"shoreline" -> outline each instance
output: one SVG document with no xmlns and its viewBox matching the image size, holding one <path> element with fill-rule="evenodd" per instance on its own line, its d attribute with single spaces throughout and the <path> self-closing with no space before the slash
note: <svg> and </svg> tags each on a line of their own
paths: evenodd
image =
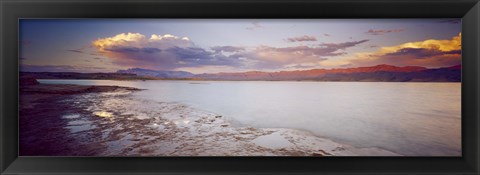
<svg viewBox="0 0 480 175">
<path fill-rule="evenodd" d="M 401 156 L 395 153 L 377 148 L 359 148 L 334 142 L 328 139 L 318 137 L 306 131 L 284 128 L 255 128 L 246 126 L 234 127 L 225 117 L 181 104 L 176 103 L 156 102 L 135 98 L 130 95 L 140 89 L 115 86 L 93 86 L 40 84 L 21 87 L 23 99 L 29 96 L 30 102 L 21 101 L 21 116 L 23 123 L 27 122 L 29 117 L 41 119 L 46 116 L 50 120 L 58 120 L 52 124 L 37 121 L 29 125 L 40 124 L 46 124 L 49 134 L 42 139 L 51 141 L 43 144 L 53 149 L 44 151 L 43 155 L 66 156 Z M 42 150 L 21 150 L 20 154 L 24 156 L 41 155 Z M 21 146 L 27 147 L 32 146 L 39 141 L 29 144 L 21 136 Z M 56 153 L 53 151 L 63 146 L 68 147 Z M 50 111 L 57 107 L 66 107 L 62 110 Z M 31 132 L 21 134 L 26 137 L 30 134 L 35 134 Z M 86 150 L 78 150 L 79 146 L 86 147 Z M 22 132 L 27 132 L 28 127 L 23 128 Z M 51 127 L 56 128 L 50 132 Z M 29 110 L 30 114 L 24 110 Z"/>
<path fill-rule="evenodd" d="M 49 81 L 54 80 L 52 81 L 59 80 L 57 81 L 66 80 L 99 80 L 120 81 L 190 81 L 209 82 L 207 81 L 216 82 L 317 82 L 338 83 L 462 83 L 462 81 L 329 81 L 307 80 L 213 80 L 191 79 L 53 79 L 55 78 L 49 79 L 41 78 L 37 80 L 45 80 Z"/>
</svg>

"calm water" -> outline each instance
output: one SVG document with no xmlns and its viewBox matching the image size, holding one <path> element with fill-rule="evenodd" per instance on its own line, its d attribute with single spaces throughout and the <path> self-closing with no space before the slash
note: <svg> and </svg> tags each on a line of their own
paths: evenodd
<svg viewBox="0 0 480 175">
<path fill-rule="evenodd" d="M 461 156 L 461 83 L 394 83 L 372 82 L 253 82 L 243 81 L 239 82 L 217 81 L 124 81 L 98 80 L 40 80 L 41 83 L 96 85 L 116 85 L 148 89 L 134 94 L 138 97 L 163 102 L 177 102 L 187 104 L 200 109 L 209 111 L 229 117 L 235 124 L 259 127 L 273 127 L 292 128 L 310 131 L 319 136 L 358 147 L 378 147 L 408 156 Z"/>
</svg>

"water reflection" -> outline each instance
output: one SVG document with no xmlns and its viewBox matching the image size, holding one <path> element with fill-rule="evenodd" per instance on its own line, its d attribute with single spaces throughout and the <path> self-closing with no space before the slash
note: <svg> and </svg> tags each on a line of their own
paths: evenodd
<svg viewBox="0 0 480 175">
<path fill-rule="evenodd" d="M 112 118 L 113 116 L 113 114 L 109 112 L 105 111 L 96 111 L 98 112 L 94 112 L 93 114 L 98 117 L 107 118 Z"/>
<path fill-rule="evenodd" d="M 94 129 L 96 128 L 92 121 L 88 120 L 87 118 L 83 116 L 83 117 L 79 114 L 68 114 L 61 117 L 67 120 L 67 126 L 64 128 L 67 128 L 70 132 L 71 133 L 77 133 Z"/>
</svg>

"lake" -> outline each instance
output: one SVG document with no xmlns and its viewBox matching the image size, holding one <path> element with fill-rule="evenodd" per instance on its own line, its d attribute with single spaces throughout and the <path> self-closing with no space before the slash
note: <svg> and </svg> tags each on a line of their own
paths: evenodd
<svg viewBox="0 0 480 175">
<path fill-rule="evenodd" d="M 55 84 L 101 85 L 115 85 L 139 88 L 147 90 L 134 93 L 134 97 L 162 102 L 173 102 L 182 103 L 203 110 L 212 112 L 227 117 L 234 125 L 273 128 L 290 128 L 308 131 L 320 137 L 327 138 L 337 142 L 351 145 L 357 147 L 377 147 L 407 156 L 461 156 L 461 83 L 410 83 L 376 82 L 305 82 L 269 81 L 165 81 L 161 80 L 141 81 L 85 80 L 38 80 L 42 83 Z"/>
</svg>

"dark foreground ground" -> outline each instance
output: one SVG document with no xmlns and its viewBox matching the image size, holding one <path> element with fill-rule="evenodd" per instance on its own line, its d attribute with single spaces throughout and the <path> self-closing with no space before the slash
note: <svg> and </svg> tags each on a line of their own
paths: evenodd
<svg viewBox="0 0 480 175">
<path fill-rule="evenodd" d="M 39 156 L 49 156 L 56 155 L 60 156 L 71 155 L 97 155 L 104 147 L 97 144 L 83 144 L 77 141 L 78 138 L 71 137 L 71 134 L 68 128 L 64 127 L 68 125 L 68 120 L 62 120 L 61 117 L 70 114 L 83 114 L 88 116 L 89 114 L 82 106 L 70 103 L 65 103 L 65 101 L 77 95 L 88 93 L 110 92 L 122 90 L 131 91 L 136 91 L 139 89 L 114 86 L 89 86 L 67 85 L 55 85 L 31 84 L 29 85 L 24 85 L 20 87 L 19 134 L 20 149 L 19 156 L 26 156 L 32 155 Z M 81 140 L 92 140 L 98 137 L 100 133 L 93 133 L 89 132 Z"/>
</svg>

